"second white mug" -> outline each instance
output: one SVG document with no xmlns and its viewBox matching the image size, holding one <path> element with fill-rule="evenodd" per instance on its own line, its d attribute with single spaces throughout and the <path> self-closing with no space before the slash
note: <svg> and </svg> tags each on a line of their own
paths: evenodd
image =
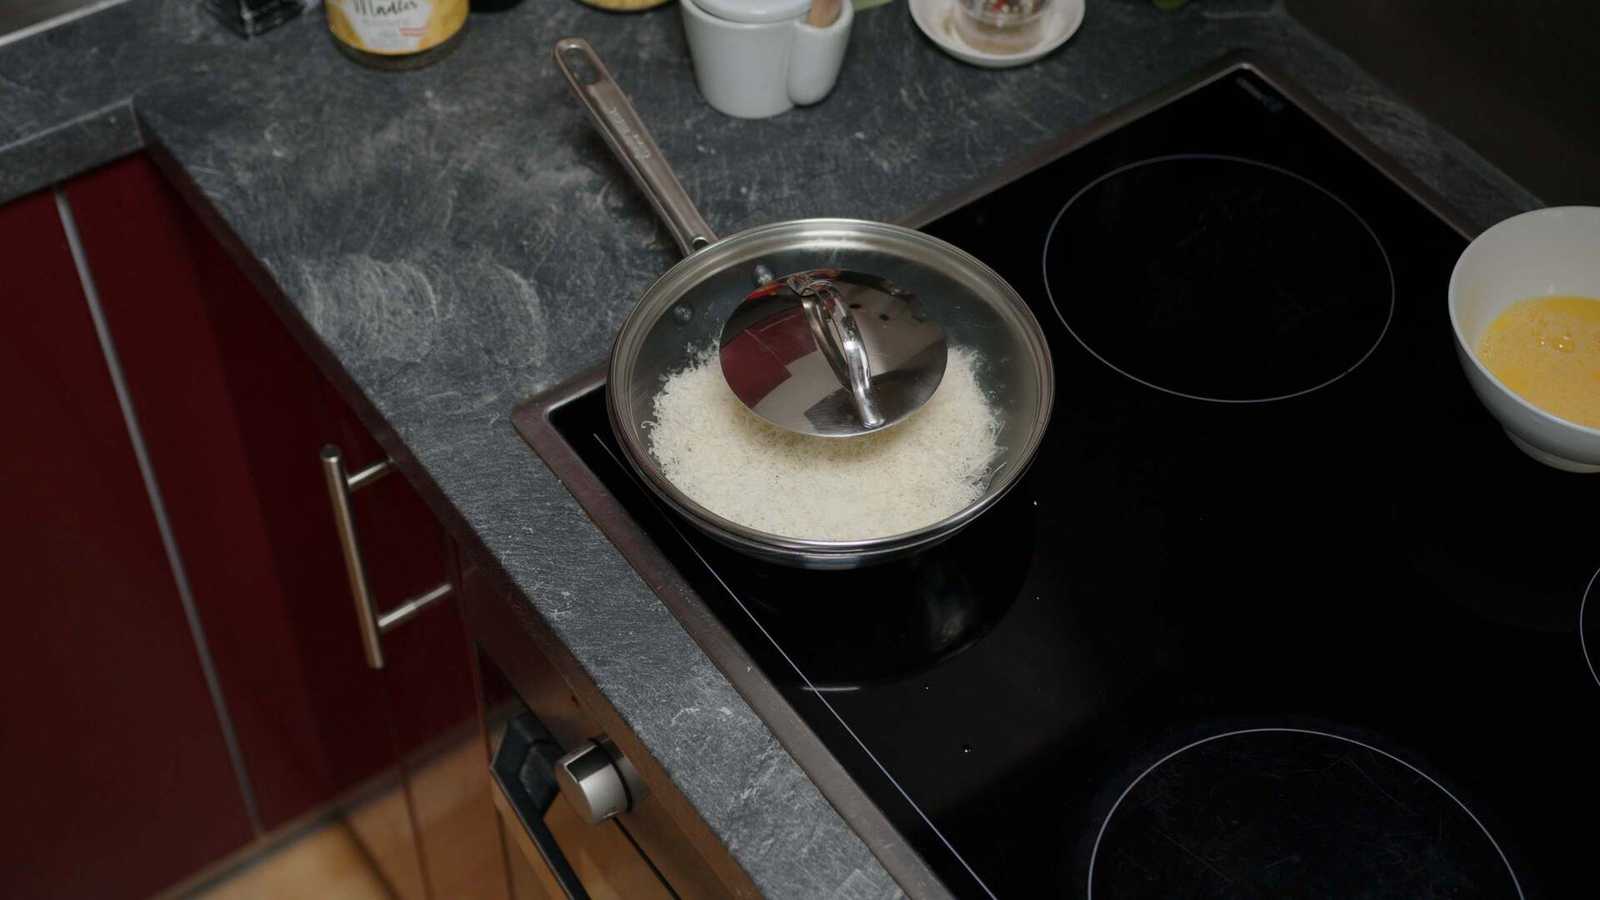
<svg viewBox="0 0 1600 900">
<path fill-rule="evenodd" d="M 805 23 L 810 0 L 680 0 L 682 16 L 698 86 L 704 98 L 714 109 L 739 118 L 762 118 L 782 113 L 793 106 L 820 102 L 833 88 L 844 56 L 854 15 L 849 0 L 841 4 L 840 14 L 831 25 L 819 28 Z"/>
</svg>

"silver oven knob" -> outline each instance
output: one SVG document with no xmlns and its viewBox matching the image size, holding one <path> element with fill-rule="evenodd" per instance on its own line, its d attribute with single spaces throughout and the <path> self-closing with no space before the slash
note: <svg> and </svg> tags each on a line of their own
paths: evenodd
<svg viewBox="0 0 1600 900">
<path fill-rule="evenodd" d="M 602 737 L 586 743 L 558 760 L 555 773 L 560 792 L 588 824 L 596 824 L 630 809 L 643 795 L 643 783 L 634 767 L 607 738 Z"/>
</svg>

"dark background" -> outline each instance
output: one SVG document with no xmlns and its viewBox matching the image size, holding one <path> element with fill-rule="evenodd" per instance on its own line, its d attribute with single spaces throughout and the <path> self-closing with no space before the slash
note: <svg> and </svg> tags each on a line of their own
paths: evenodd
<svg viewBox="0 0 1600 900">
<path fill-rule="evenodd" d="M 1550 205 L 1600 205 L 1600 67 L 1593 64 L 1600 45 L 1600 4 L 1586 0 L 1288 0 L 1285 5 L 1296 18 L 1347 54 L 1411 105 L 1460 138 Z"/>
</svg>

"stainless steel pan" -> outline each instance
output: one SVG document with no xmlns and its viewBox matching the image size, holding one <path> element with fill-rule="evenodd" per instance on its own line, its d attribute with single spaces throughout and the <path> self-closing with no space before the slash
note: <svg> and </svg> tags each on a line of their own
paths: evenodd
<svg viewBox="0 0 1600 900">
<path fill-rule="evenodd" d="M 805 219 L 758 226 L 720 240 L 700 215 L 621 89 L 586 41 L 570 37 L 557 42 L 554 58 L 610 147 L 650 201 L 686 256 L 648 288 L 619 332 L 610 361 L 607 389 L 608 412 L 619 444 L 646 486 L 697 528 L 730 547 L 762 559 L 805 568 L 844 569 L 884 561 L 923 550 L 949 538 L 990 508 L 1018 481 L 1034 457 L 1049 421 L 1054 391 L 1053 363 L 1045 338 L 1027 304 L 995 271 L 962 250 L 916 230 L 885 223 L 846 219 Z M 692 350 L 714 346 L 729 314 L 756 285 L 762 273 L 783 274 L 825 267 L 872 272 L 920 296 L 927 309 L 943 326 L 951 346 L 975 349 L 982 362 L 978 379 L 1001 415 L 1000 453 L 984 494 L 960 512 L 918 530 L 868 540 L 834 541 L 800 539 L 750 529 L 707 510 L 677 489 L 663 474 L 650 453 L 645 432 L 663 376 L 691 365 Z"/>
</svg>

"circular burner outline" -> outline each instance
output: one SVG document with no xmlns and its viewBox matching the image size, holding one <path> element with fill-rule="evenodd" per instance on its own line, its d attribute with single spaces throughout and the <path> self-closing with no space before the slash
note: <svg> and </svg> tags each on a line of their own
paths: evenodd
<svg viewBox="0 0 1600 900">
<path fill-rule="evenodd" d="M 1100 175 L 1075 193 L 1056 215 L 1047 233 L 1041 256 L 1041 271 L 1047 297 L 1060 322 L 1082 347 L 1101 363 L 1129 379 L 1150 388 L 1187 399 L 1226 404 L 1268 403 L 1302 396 L 1326 387 L 1342 379 L 1361 366 L 1377 349 L 1385 338 L 1394 318 L 1397 291 L 1393 269 L 1387 250 L 1375 231 L 1359 213 L 1339 196 L 1306 177 L 1286 168 L 1252 159 L 1224 154 L 1171 154 L 1132 162 Z M 1095 350 L 1073 329 L 1055 298 L 1050 283 L 1048 264 L 1049 247 L 1060 220 L 1077 200 L 1100 183 L 1133 169 L 1156 163 L 1191 159 L 1227 161 L 1241 163 L 1283 174 L 1299 181 L 1328 197 L 1352 216 L 1370 236 L 1384 262 L 1390 289 L 1388 312 L 1382 328 L 1370 347 L 1354 362 L 1342 371 L 1320 383 L 1294 392 L 1259 398 L 1221 398 L 1189 393 L 1162 386 L 1134 375 L 1111 362 Z"/>
<path fill-rule="evenodd" d="M 1399 763 L 1419 775 L 1450 798 L 1478 827 L 1494 848 L 1510 876 L 1519 898 L 1525 898 L 1520 882 L 1505 853 L 1483 822 L 1454 794 L 1425 772 L 1408 762 L 1382 749 L 1352 738 L 1312 729 L 1289 727 L 1259 727 L 1231 731 L 1204 737 L 1167 754 L 1148 767 L 1127 785 L 1107 813 L 1096 836 L 1091 853 L 1087 878 L 1087 900 L 1093 900 L 1093 879 L 1097 855 L 1105 833 L 1112 819 L 1123 801 L 1146 776 L 1175 757 L 1196 747 L 1225 738 L 1241 735 L 1261 733 L 1288 733 L 1327 737 L 1369 750 Z"/>
<path fill-rule="evenodd" d="M 1600 570 L 1597 570 L 1594 576 L 1592 576 L 1585 590 L 1583 599 L 1580 603 L 1578 619 L 1578 637 L 1585 662 L 1596 684 L 1600 686 L 1600 672 L 1596 668 L 1587 646 L 1584 628 L 1586 606 L 1596 587 L 1600 582 Z"/>
</svg>

